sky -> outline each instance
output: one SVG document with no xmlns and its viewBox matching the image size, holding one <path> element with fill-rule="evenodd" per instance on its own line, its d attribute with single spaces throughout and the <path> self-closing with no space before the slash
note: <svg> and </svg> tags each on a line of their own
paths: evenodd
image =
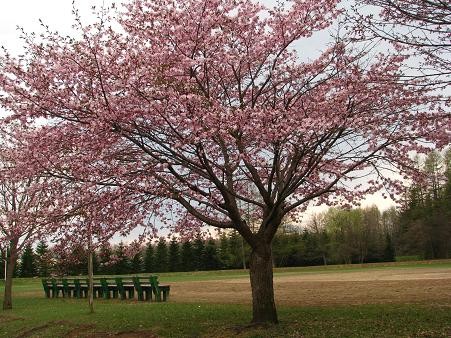
<svg viewBox="0 0 451 338">
<path fill-rule="evenodd" d="M 12 52 L 19 52 L 21 48 L 20 34 L 17 30 L 17 26 L 23 27 L 26 32 L 41 32 L 42 28 L 39 22 L 39 18 L 52 29 L 56 29 L 62 33 L 70 33 L 73 21 L 72 8 L 72 0 L 0 0 L 0 45 L 2 45 Z M 82 18 L 89 20 L 93 18 L 91 11 L 91 6 L 102 6 L 103 3 L 107 5 L 115 1 L 109 0 L 76 0 L 75 3 L 81 14 Z"/>
<path fill-rule="evenodd" d="M 12 1 L 8 0 L 1 0 L 0 21 L 0 45 L 6 47 L 11 53 L 16 54 L 21 52 L 22 41 L 17 26 L 21 27 L 28 33 L 34 32 L 36 33 L 43 32 L 39 20 L 40 19 L 53 30 L 57 30 L 64 34 L 70 34 L 73 21 L 72 6 L 72 0 L 16 0 Z M 108 5 L 115 1 L 113 0 L 76 0 L 76 4 L 83 20 L 91 21 L 94 17 L 91 12 L 91 7 L 95 6 L 99 7 L 103 4 Z M 319 34 L 312 37 L 303 45 L 302 53 L 309 58 L 319 54 L 319 52 L 325 45 L 325 34 Z M 374 204 L 382 210 L 386 209 L 395 204 L 391 199 L 385 199 L 379 194 L 367 197 L 361 206 L 370 206 Z M 309 214 L 326 210 L 327 206 L 319 206 L 321 207 L 309 208 L 307 212 Z M 263 2 L 268 5 L 273 0 L 267 0 Z M 135 232 L 131 237 L 137 236 Z M 304 219 L 308 219 L 307 215 Z"/>
</svg>

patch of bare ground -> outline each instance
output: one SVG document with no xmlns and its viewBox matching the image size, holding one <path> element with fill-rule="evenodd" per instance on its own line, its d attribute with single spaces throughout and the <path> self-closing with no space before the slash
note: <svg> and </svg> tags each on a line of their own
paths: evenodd
<svg viewBox="0 0 451 338">
<path fill-rule="evenodd" d="M 278 305 L 299 306 L 357 305 L 364 304 L 405 303 L 434 303 L 438 305 L 451 305 L 451 268 L 428 268 L 416 269 L 403 268 L 401 269 L 373 270 L 353 272 L 340 272 L 301 274 L 297 275 L 277 276 L 274 279 L 276 298 Z M 250 304 L 251 300 L 250 282 L 247 278 L 222 280 L 171 283 L 171 302 L 202 302 Z"/>
<path fill-rule="evenodd" d="M 109 337 L 130 338 L 157 338 L 158 336 L 153 332 L 149 330 L 124 331 L 116 332 L 111 332 L 95 331 L 95 325 L 80 325 L 67 321 L 50 321 L 50 322 L 24 330 L 18 333 L 14 338 L 26 338 L 38 335 L 39 336 L 49 329 L 59 326 L 63 326 L 69 329 L 65 334 L 65 338 L 105 338 Z"/>
<path fill-rule="evenodd" d="M 41 325 L 30 328 L 25 329 L 18 333 L 15 337 L 16 338 L 24 338 L 31 337 L 54 326 L 69 325 L 71 325 L 71 323 L 67 321 L 51 321 Z"/>
<path fill-rule="evenodd" d="M 93 332 L 85 334 L 78 335 L 73 337 L 82 338 L 106 338 L 110 337 L 131 338 L 157 338 L 158 336 L 154 333 L 151 331 L 145 330 L 141 330 L 139 331 L 128 331 L 112 333 L 113 332 Z"/>
<path fill-rule="evenodd" d="M 26 319 L 19 317 L 17 317 L 0 315 L 0 324 L 18 320 L 23 321 Z"/>
</svg>

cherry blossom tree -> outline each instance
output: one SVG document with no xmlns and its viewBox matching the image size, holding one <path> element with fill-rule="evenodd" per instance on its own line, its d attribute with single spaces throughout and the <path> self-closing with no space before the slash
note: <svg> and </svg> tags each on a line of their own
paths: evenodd
<svg viewBox="0 0 451 338">
<path fill-rule="evenodd" d="M 14 160 L 16 150 L 9 137 L 2 133 L 2 140 L 0 146 L 0 245 L 8 249 L 9 254 L 5 259 L 5 264 L 7 264 L 3 305 L 3 310 L 7 310 L 12 309 L 12 289 L 13 273 L 18 257 L 23 249 L 37 240 L 43 238 L 47 235 L 46 231 L 51 223 L 49 216 L 52 212 L 53 194 L 49 188 L 50 186 L 48 179 L 37 175 L 32 176 L 23 174 L 17 171 L 16 164 Z"/>
<path fill-rule="evenodd" d="M 90 312 L 94 313 L 93 290 L 93 255 L 96 249 L 100 248 L 107 244 L 112 237 L 119 234 L 126 237 L 132 229 L 145 224 L 145 215 L 136 198 L 130 194 L 113 192 L 100 185 L 85 184 L 85 182 L 73 182 L 66 177 L 63 194 L 66 198 L 62 198 L 64 207 L 59 210 L 62 216 L 52 229 L 52 239 L 56 244 L 55 249 L 61 251 L 69 250 L 77 247 L 86 249 L 88 256 L 88 276 L 89 284 L 88 301 Z"/>
<path fill-rule="evenodd" d="M 39 171 L 41 176 L 52 182 L 49 186 L 53 194 L 52 212 L 46 216 L 52 221 L 47 227 L 49 233 L 47 238 L 56 244 L 53 249 L 60 252 L 80 248 L 85 249 L 88 255 L 88 265 L 89 295 L 88 300 L 90 312 L 94 313 L 93 298 L 93 254 L 95 250 L 105 245 L 116 235 L 126 236 L 135 228 L 148 223 L 149 212 L 141 206 L 153 198 L 147 196 L 137 195 L 134 191 L 129 189 L 125 190 L 112 183 L 95 176 L 93 172 L 86 176 L 77 176 L 77 170 L 83 168 L 68 162 L 76 157 L 80 149 L 76 147 L 64 147 L 57 150 L 59 162 L 53 162 L 53 159 L 34 156 L 29 151 L 34 147 L 30 147 L 31 142 L 36 142 L 41 139 L 46 142 L 42 132 L 48 131 L 45 127 L 38 129 L 34 129 L 26 133 L 15 134 L 15 138 L 22 140 L 16 150 L 16 158 L 20 157 L 20 160 L 16 160 L 16 170 L 20 170 L 28 177 L 33 175 L 34 171 Z M 156 230 L 149 224 L 139 238 L 146 238 L 154 236 Z M 38 145 L 34 143 L 42 153 L 45 144 Z"/>
<path fill-rule="evenodd" d="M 27 53 L 21 58 L 4 53 L 1 59 L 0 88 L 4 93 L 0 101 L 12 114 L 4 121 L 47 121 L 35 134 L 32 146 L 23 150 L 27 165 L 49 167 L 56 176 L 108 190 L 116 196 L 130 195 L 139 208 L 118 208 L 126 215 L 143 209 L 175 232 L 197 231 L 206 226 L 237 230 L 251 247 L 250 268 L 254 323 L 278 321 L 274 298 L 271 242 L 284 216 L 301 213 L 311 204 L 355 204 L 367 194 L 381 190 L 394 196 L 402 187 L 401 177 L 416 175 L 408 152 L 425 152 L 432 143 L 441 148 L 449 141 L 449 115 L 424 88 L 399 81 L 404 57 L 397 55 L 364 55 L 343 39 L 336 39 L 314 61 L 302 56 L 302 42 L 330 26 L 340 13 L 336 0 L 291 1 L 271 8 L 246 0 L 227 0 L 151 1 L 131 1 L 112 24 L 107 18 L 93 25 L 82 25 L 78 20 L 79 37 L 66 37 L 50 32 L 38 40 L 26 35 Z M 246 219 L 259 220 L 249 224 Z"/>
</svg>

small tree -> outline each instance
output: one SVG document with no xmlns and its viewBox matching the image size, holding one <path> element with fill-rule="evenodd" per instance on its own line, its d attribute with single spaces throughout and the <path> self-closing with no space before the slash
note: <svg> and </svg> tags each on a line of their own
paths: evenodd
<svg viewBox="0 0 451 338">
<path fill-rule="evenodd" d="M 37 246 L 35 251 L 36 253 L 36 262 L 38 275 L 41 277 L 48 277 L 51 264 L 51 257 L 49 249 L 48 251 L 48 246 L 45 241 L 40 241 Z"/>
<path fill-rule="evenodd" d="M 168 250 L 166 240 L 162 237 L 161 237 L 158 242 L 156 247 L 155 258 L 155 272 L 167 272 L 168 270 Z"/>
<path fill-rule="evenodd" d="M 220 268 L 220 259 L 219 259 L 217 247 L 216 242 L 214 239 L 209 239 L 205 247 L 204 261 L 203 265 L 206 271 L 207 270 L 216 270 Z"/>
<path fill-rule="evenodd" d="M 168 260 L 169 260 L 168 266 L 169 264 L 169 271 L 173 272 L 174 271 L 180 271 L 180 255 L 179 244 L 176 238 L 172 238 L 170 242 L 169 249 L 169 256 Z"/>
<path fill-rule="evenodd" d="M 130 272 L 134 274 L 138 274 L 142 272 L 143 272 L 144 268 L 142 254 L 142 253 L 139 249 L 133 256 L 131 262 L 131 270 Z"/>
<path fill-rule="evenodd" d="M 120 275 L 125 274 L 129 274 L 131 269 L 131 266 L 130 261 L 126 253 L 125 246 L 123 242 L 120 242 L 117 246 L 114 252 L 115 260 L 115 262 L 113 266 L 114 273 Z"/>
<path fill-rule="evenodd" d="M 181 265 L 182 271 L 191 271 L 195 270 L 195 258 L 193 249 L 192 244 L 189 240 L 185 240 L 182 244 L 181 255 Z"/>
<path fill-rule="evenodd" d="M 149 241 L 146 247 L 144 259 L 144 271 L 148 273 L 151 273 L 155 272 L 154 249 L 154 248 L 151 242 Z"/>
<path fill-rule="evenodd" d="M 219 253 L 219 257 L 221 264 L 220 268 L 225 269 L 231 268 L 230 267 L 231 254 L 229 248 L 229 243 L 227 235 L 223 232 L 220 237 Z"/>
<path fill-rule="evenodd" d="M 194 269 L 200 271 L 205 269 L 204 262 L 205 264 L 205 247 L 204 240 L 199 236 L 197 236 L 193 244 L 194 267 Z"/>
<path fill-rule="evenodd" d="M 111 246 L 109 242 L 106 242 L 101 245 L 99 249 L 99 272 L 102 274 L 113 274 L 113 252 Z"/>
<path fill-rule="evenodd" d="M 35 256 L 31 244 L 28 244 L 25 248 L 22 254 L 21 259 L 20 265 L 19 272 L 20 277 L 32 277 L 37 275 L 37 269 Z"/>
<path fill-rule="evenodd" d="M 54 200 L 54 192 L 50 187 L 50 180 L 36 172 L 21 169 L 18 165 L 20 154 L 18 150 L 18 138 L 12 138 L 10 134 L 14 131 L 23 135 L 25 129 L 17 128 L 1 134 L 0 149 L 0 245 L 6 249 L 7 255 L 5 264 L 7 264 L 3 304 L 3 310 L 12 309 L 12 279 L 17 269 L 16 263 L 21 252 L 27 247 L 31 252 L 25 260 L 25 274 L 34 274 L 33 268 L 31 244 L 46 235 L 46 230 L 52 219 L 52 211 Z M 25 140 L 19 140 L 25 144 Z"/>
</svg>

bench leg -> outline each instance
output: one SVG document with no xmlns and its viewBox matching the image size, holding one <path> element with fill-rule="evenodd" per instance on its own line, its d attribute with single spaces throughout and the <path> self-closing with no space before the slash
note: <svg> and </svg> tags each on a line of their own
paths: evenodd
<svg viewBox="0 0 451 338">
<path fill-rule="evenodd" d="M 145 300 L 148 301 L 152 301 L 152 291 L 150 290 L 146 290 L 145 293 Z"/>
<path fill-rule="evenodd" d="M 121 300 L 125 300 L 126 298 L 126 292 L 123 290 L 119 291 L 119 292 Z"/>
</svg>

